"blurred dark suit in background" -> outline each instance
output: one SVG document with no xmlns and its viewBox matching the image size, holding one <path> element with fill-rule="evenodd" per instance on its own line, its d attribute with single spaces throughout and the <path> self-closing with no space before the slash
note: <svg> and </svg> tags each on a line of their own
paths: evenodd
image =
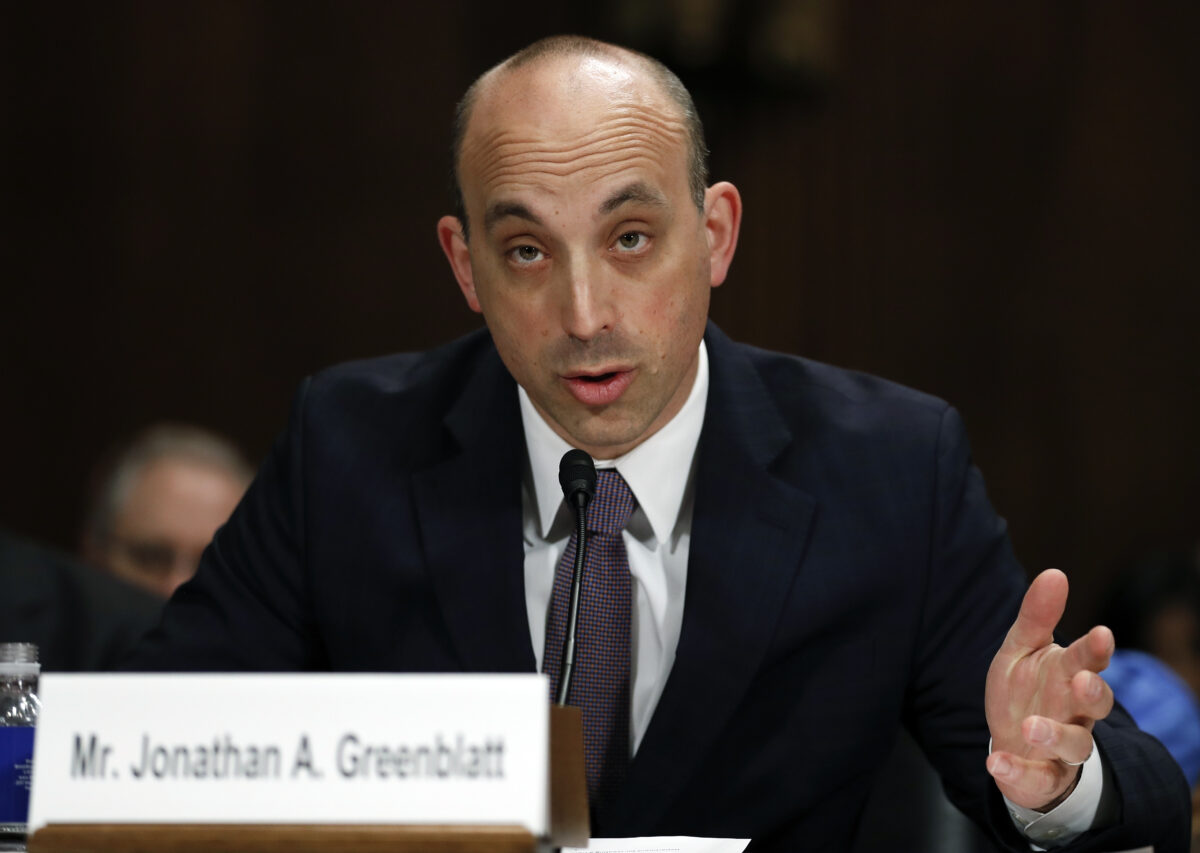
<svg viewBox="0 0 1200 853">
<path fill-rule="evenodd" d="M 65 556 L 11 536 L 0 530 L 0 642 L 27 642 L 37 644 L 43 671 L 103 671 L 111 668 L 157 620 L 162 603 L 157 597 L 80 564 Z"/>
</svg>

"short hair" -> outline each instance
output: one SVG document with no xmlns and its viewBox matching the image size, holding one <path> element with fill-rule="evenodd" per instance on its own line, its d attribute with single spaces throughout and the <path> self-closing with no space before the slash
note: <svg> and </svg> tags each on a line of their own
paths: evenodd
<svg viewBox="0 0 1200 853">
<path fill-rule="evenodd" d="M 158 423 L 145 428 L 124 444 L 108 454 L 95 471 L 90 484 L 88 505 L 85 513 L 83 534 L 86 540 L 101 546 L 112 538 L 117 518 L 138 476 L 151 464 L 164 460 L 178 460 L 220 470 L 245 487 L 253 477 L 253 469 L 241 452 L 227 439 L 194 425 L 170 423 Z"/>
<path fill-rule="evenodd" d="M 685 124 L 688 150 L 688 181 L 694 204 L 703 212 L 708 178 L 708 151 L 705 142 L 703 125 L 690 92 L 675 73 L 660 61 L 644 53 L 586 37 L 574 35 L 557 35 L 541 39 L 516 53 L 476 78 L 457 105 L 454 114 L 451 159 L 451 188 L 455 214 L 462 223 L 464 238 L 468 237 L 468 221 L 459 173 L 459 160 L 470 116 L 483 81 L 492 71 L 516 69 L 547 57 L 594 56 L 621 59 L 635 58 L 641 62 L 664 92 L 678 108 Z"/>
</svg>

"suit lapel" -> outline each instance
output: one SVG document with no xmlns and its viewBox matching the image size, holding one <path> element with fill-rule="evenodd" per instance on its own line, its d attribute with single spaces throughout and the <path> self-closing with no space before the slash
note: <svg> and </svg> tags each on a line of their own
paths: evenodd
<svg viewBox="0 0 1200 853">
<path fill-rule="evenodd" d="M 738 705 L 766 651 L 802 555 L 814 506 L 813 498 L 771 474 L 769 466 L 793 439 L 747 356 L 711 324 L 706 339 L 710 357 L 710 389 L 696 467 L 695 499 L 683 620 L 675 662 L 644 739 L 632 763 L 623 793 L 597 817 L 601 828 L 612 819 L 646 834 L 680 793 Z"/>
<path fill-rule="evenodd" d="M 522 468 L 525 452 L 516 387 L 489 340 L 485 354 L 475 361 L 462 392 L 447 414 L 445 425 L 456 446 L 444 459 L 414 474 L 414 494 L 427 564 L 453 645 L 465 672 L 522 672 L 536 669 L 525 606 L 521 504 Z"/>
</svg>

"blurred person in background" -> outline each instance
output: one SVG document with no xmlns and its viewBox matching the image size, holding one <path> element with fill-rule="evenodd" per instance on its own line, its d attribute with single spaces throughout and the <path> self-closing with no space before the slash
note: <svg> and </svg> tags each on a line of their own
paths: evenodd
<svg viewBox="0 0 1200 853">
<path fill-rule="evenodd" d="M 239 450 L 228 440 L 194 425 L 156 424 L 142 431 L 97 470 L 85 519 L 81 551 L 86 562 L 165 598 L 194 574 L 203 551 L 217 530 L 228 518 L 249 484 L 253 471 Z"/>
</svg>

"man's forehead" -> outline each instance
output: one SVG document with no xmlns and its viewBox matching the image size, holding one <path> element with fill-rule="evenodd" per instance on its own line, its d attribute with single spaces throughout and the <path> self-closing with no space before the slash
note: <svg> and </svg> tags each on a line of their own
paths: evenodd
<svg viewBox="0 0 1200 853">
<path fill-rule="evenodd" d="M 592 215 L 605 215 L 623 203 L 633 201 L 666 206 L 668 198 L 687 192 L 686 151 L 678 128 L 665 117 L 612 117 L 581 133 L 535 137 L 502 130 L 484 137 L 476 151 L 465 151 L 463 164 L 464 192 L 470 198 L 469 205 L 482 204 L 489 219 L 492 205 L 514 202 L 537 208 L 548 205 L 590 210 Z"/>
</svg>

